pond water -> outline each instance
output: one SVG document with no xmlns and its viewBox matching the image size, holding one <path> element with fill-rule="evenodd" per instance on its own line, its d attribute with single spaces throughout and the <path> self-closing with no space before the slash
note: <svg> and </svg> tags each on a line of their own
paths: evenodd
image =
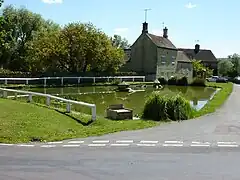
<svg viewBox="0 0 240 180">
<path fill-rule="evenodd" d="M 116 92 L 113 90 L 117 87 L 111 86 L 103 86 L 99 87 L 95 86 L 96 87 L 75 87 L 53 88 L 45 88 L 39 89 L 35 88 L 30 90 L 32 91 L 50 94 L 55 95 L 69 99 L 81 101 L 96 104 L 97 108 L 97 115 L 105 115 L 105 111 L 109 105 L 114 104 L 123 104 L 127 108 L 133 109 L 134 115 L 140 114 L 142 112 L 146 99 L 152 92 L 156 90 L 152 86 L 148 86 L 144 88 L 137 87 L 133 87 L 133 89 L 140 89 L 144 91 L 140 92 L 131 93 L 123 92 Z M 180 92 L 185 98 L 189 100 L 192 107 L 198 110 L 202 108 L 208 101 L 212 97 L 216 90 L 216 89 L 208 87 L 185 87 L 171 86 L 167 86 L 163 89 L 159 90 L 162 94 L 174 95 Z M 90 108 L 81 106 L 74 106 L 71 108 L 86 113 L 90 113 Z"/>
</svg>

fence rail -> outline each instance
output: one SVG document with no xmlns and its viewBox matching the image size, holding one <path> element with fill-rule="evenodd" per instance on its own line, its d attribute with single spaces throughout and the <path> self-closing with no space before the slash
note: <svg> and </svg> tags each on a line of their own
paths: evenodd
<svg viewBox="0 0 240 180">
<path fill-rule="evenodd" d="M 118 79 L 122 81 L 124 79 L 132 79 L 133 83 L 135 80 L 136 79 L 142 79 L 142 81 L 145 81 L 145 76 L 107 76 L 105 77 L 51 77 L 33 78 L 0 78 L 0 81 L 4 81 L 5 84 L 8 84 L 8 81 L 14 80 L 15 81 L 25 81 L 25 82 L 28 86 L 29 82 L 29 81 L 40 80 L 44 80 L 44 86 L 46 86 L 47 82 L 47 80 L 61 80 L 61 85 L 64 85 L 64 79 L 77 79 L 79 84 L 81 83 L 81 79 L 92 79 L 94 84 L 96 81 L 96 79 L 107 79 L 108 83 L 110 79 Z"/>
<path fill-rule="evenodd" d="M 50 103 L 51 99 L 55 99 L 66 103 L 66 110 L 69 114 L 71 110 L 71 104 L 76 104 L 86 106 L 90 108 L 91 108 L 91 112 L 92 118 L 91 118 L 94 122 L 96 119 L 96 106 L 97 105 L 84 102 L 77 101 L 66 99 L 59 97 L 48 94 L 39 93 L 35 92 L 26 91 L 10 89 L 0 88 L 0 91 L 3 91 L 3 97 L 6 98 L 7 98 L 7 92 L 14 92 L 15 94 L 16 99 L 19 96 L 16 94 L 24 94 L 28 96 L 28 101 L 31 102 L 32 102 L 32 96 L 37 96 L 46 97 L 46 105 L 49 106 L 50 106 Z"/>
</svg>

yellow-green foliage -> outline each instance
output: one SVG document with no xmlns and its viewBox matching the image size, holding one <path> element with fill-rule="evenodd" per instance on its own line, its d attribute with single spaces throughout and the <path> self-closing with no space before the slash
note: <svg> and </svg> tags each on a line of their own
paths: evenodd
<svg viewBox="0 0 240 180">
<path fill-rule="evenodd" d="M 181 120 L 185 120 L 191 118 L 193 113 L 193 109 L 191 107 L 190 103 L 180 95 L 179 94 L 175 96 L 162 96 L 162 94 L 158 92 L 153 92 L 149 97 L 146 102 L 144 108 L 142 116 L 145 119 L 151 119 L 156 121 L 167 120 L 174 120 L 172 121 Z"/>
</svg>

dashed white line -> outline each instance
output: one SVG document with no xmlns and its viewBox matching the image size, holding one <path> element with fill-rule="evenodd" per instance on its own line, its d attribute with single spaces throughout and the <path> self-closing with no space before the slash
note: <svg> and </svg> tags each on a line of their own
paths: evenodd
<svg viewBox="0 0 240 180">
<path fill-rule="evenodd" d="M 156 146 L 156 144 L 137 144 L 137 146 L 152 147 Z"/>
<path fill-rule="evenodd" d="M 46 144 L 60 144 L 64 143 L 60 141 L 58 142 L 49 142 Z"/>
<path fill-rule="evenodd" d="M 21 147 L 34 147 L 36 145 L 30 145 L 24 144 L 20 144 L 16 146 Z"/>
<path fill-rule="evenodd" d="M 88 144 L 89 147 L 102 147 L 106 146 L 106 144 Z"/>
<path fill-rule="evenodd" d="M 194 147 L 209 147 L 211 145 L 209 144 L 192 144 L 189 146 Z"/>
<path fill-rule="evenodd" d="M 109 143 L 111 141 L 107 140 L 94 140 L 96 141 L 92 141 L 92 143 Z"/>
<path fill-rule="evenodd" d="M 167 143 L 172 144 L 180 144 L 184 142 L 182 141 L 165 141 L 166 144 L 169 144 Z"/>
<path fill-rule="evenodd" d="M 57 146 L 55 145 L 43 145 L 39 147 L 46 148 L 52 148 Z"/>
<path fill-rule="evenodd" d="M 85 142 L 83 141 L 70 141 L 67 143 L 72 144 L 81 144 Z"/>
<path fill-rule="evenodd" d="M 117 140 L 116 143 L 133 143 L 133 140 Z"/>
<path fill-rule="evenodd" d="M 202 142 L 196 141 L 192 141 L 192 144 L 211 144 L 208 142 Z"/>
<path fill-rule="evenodd" d="M 182 144 L 178 143 L 180 144 L 163 144 L 164 147 L 169 147 L 167 146 L 174 147 L 182 147 L 184 145 Z"/>
<path fill-rule="evenodd" d="M 80 147 L 80 145 L 74 144 L 68 144 L 66 145 L 61 146 L 63 147 Z"/>
<path fill-rule="evenodd" d="M 147 141 L 143 140 L 141 141 L 139 142 L 141 143 L 152 144 L 156 144 L 160 141 Z"/>
<path fill-rule="evenodd" d="M 13 146 L 15 144 L 6 144 L 2 143 L 1 145 L 0 143 L 0 146 Z"/>
<path fill-rule="evenodd" d="M 130 144 L 110 144 L 110 146 L 130 146 Z"/>
<path fill-rule="evenodd" d="M 216 142 L 219 144 L 236 144 L 236 142 Z"/>
<path fill-rule="evenodd" d="M 239 147 L 239 145 L 235 144 L 218 144 L 218 147 Z"/>
</svg>

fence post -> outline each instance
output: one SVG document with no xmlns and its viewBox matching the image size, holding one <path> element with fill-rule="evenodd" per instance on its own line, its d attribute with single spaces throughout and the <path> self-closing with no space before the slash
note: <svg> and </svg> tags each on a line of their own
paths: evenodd
<svg viewBox="0 0 240 180">
<path fill-rule="evenodd" d="M 93 81 L 95 84 L 95 77 L 93 77 Z"/>
<path fill-rule="evenodd" d="M 50 98 L 51 97 L 47 96 L 46 101 L 46 105 L 49 106 L 50 106 Z"/>
<path fill-rule="evenodd" d="M 95 121 L 96 119 L 96 106 L 95 104 L 92 108 L 92 121 Z"/>
<path fill-rule="evenodd" d="M 28 98 L 28 102 L 32 102 L 32 94 L 29 94 Z"/>
<path fill-rule="evenodd" d="M 9 84 L 8 83 L 7 79 L 5 79 L 5 85 Z"/>
<path fill-rule="evenodd" d="M 71 112 L 71 107 L 70 103 L 67 103 L 66 108 L 66 112 L 69 113 Z"/>
<path fill-rule="evenodd" d="M 145 75 L 143 78 L 143 82 L 145 82 Z"/>
<path fill-rule="evenodd" d="M 15 94 L 15 99 L 17 99 L 17 92 L 13 93 Z"/>
<path fill-rule="evenodd" d="M 64 83 L 64 80 L 62 76 L 61 78 L 61 83 L 62 87 Z"/>
<path fill-rule="evenodd" d="M 80 84 L 81 80 L 81 78 L 78 78 L 78 84 Z"/>
<path fill-rule="evenodd" d="M 27 79 L 26 81 L 26 85 L 28 85 L 29 84 Z"/>
<path fill-rule="evenodd" d="M 7 98 L 7 91 L 3 91 L 3 97 L 6 98 Z"/>
<path fill-rule="evenodd" d="M 44 78 L 44 87 L 46 87 L 46 84 L 47 82 L 46 78 Z"/>
</svg>

